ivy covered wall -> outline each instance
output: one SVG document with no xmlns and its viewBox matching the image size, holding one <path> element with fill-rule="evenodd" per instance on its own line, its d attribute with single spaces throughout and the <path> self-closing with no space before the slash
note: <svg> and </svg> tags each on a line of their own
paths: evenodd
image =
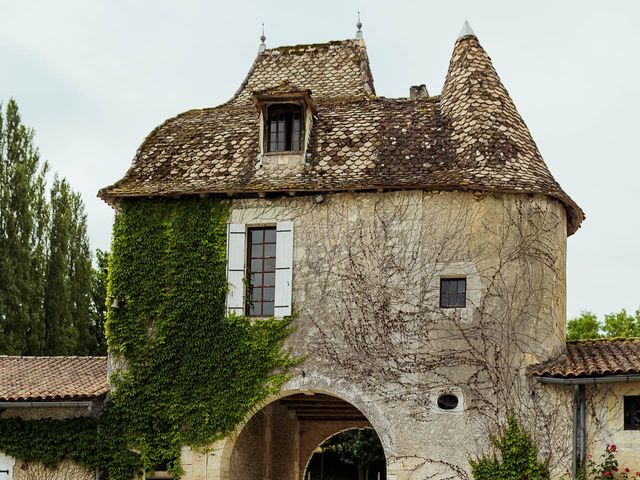
<svg viewBox="0 0 640 480">
<path fill-rule="evenodd" d="M 229 205 L 214 199 L 187 198 L 178 200 L 126 200 L 119 205 L 113 233 L 112 253 L 109 269 L 109 295 L 122 299 L 121 309 L 109 309 L 106 329 L 109 349 L 118 368 L 111 375 L 113 390 L 102 414 L 98 434 L 94 437 L 88 436 L 81 450 L 98 452 L 90 466 L 96 466 L 114 480 L 128 480 L 141 468 L 152 469 L 164 464 L 175 473 L 180 474 L 178 460 L 181 446 L 202 447 L 229 434 L 257 403 L 279 390 L 293 361 L 282 348 L 290 329 L 288 320 L 269 319 L 253 322 L 243 317 L 225 317 L 226 275 L 226 227 Z M 37 452 L 37 441 L 30 457 L 51 463 L 45 451 Z M 85 458 L 85 452 L 74 453 L 75 458 Z M 55 457 L 60 460 L 70 456 L 62 454 Z"/>
</svg>

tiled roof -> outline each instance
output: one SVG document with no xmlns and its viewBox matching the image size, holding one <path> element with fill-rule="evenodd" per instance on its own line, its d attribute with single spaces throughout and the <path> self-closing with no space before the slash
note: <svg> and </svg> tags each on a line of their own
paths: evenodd
<svg viewBox="0 0 640 480">
<path fill-rule="evenodd" d="M 107 357 L 33 357 L 0 356 L 0 401 L 39 401 L 86 400 L 102 396 L 108 392 L 107 375 Z"/>
<path fill-rule="evenodd" d="M 630 339 L 584 340 L 567 342 L 565 353 L 552 361 L 530 367 L 530 374 L 537 376 L 562 377 L 566 378 L 606 376 L 624 374 L 640 374 L 640 339 Z"/>
<path fill-rule="evenodd" d="M 136 154 L 132 166 L 122 180 L 100 191 L 99 195 L 105 199 L 139 196 L 172 196 L 213 193 L 250 194 L 261 192 L 295 191 L 299 192 L 409 188 L 437 190 L 478 190 L 494 192 L 540 193 L 560 200 L 567 209 L 569 234 L 576 231 L 584 217 L 582 211 L 564 192 L 550 174 L 537 148 L 486 54 L 474 35 L 457 40 L 442 95 L 437 97 L 414 99 L 389 99 L 375 96 L 364 43 L 355 40 L 318 45 L 276 48 L 259 54 L 247 78 L 232 100 L 218 107 L 189 111 L 166 121 L 148 136 Z M 293 167 L 264 164 L 258 167 L 260 119 L 250 97 L 253 92 L 278 91 L 280 85 L 295 85 L 296 89 L 310 91 L 316 108 L 305 162 Z"/>
</svg>

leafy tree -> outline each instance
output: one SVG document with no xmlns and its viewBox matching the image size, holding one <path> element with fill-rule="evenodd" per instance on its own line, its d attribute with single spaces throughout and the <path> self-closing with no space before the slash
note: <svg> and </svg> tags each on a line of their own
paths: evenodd
<svg viewBox="0 0 640 480">
<path fill-rule="evenodd" d="M 91 328 L 92 317 L 90 311 L 92 271 L 84 205 L 79 194 L 74 193 L 66 180 L 55 178 L 48 199 L 46 177 L 49 164 L 40 161 L 40 155 L 34 144 L 34 131 L 23 124 L 15 100 L 8 101 L 5 114 L 0 107 L 0 354 L 23 355 L 55 354 L 59 355 L 96 353 L 99 345 Z"/>
<path fill-rule="evenodd" d="M 95 340 L 96 347 L 94 354 L 102 355 L 106 355 L 107 347 L 105 338 L 106 302 L 107 302 L 108 266 L 109 252 L 98 249 L 96 251 L 96 266 L 92 271 L 91 294 L 91 333 Z"/>
<path fill-rule="evenodd" d="M 45 354 L 51 355 L 90 354 L 96 351 L 96 342 L 91 330 L 90 296 L 91 286 L 91 257 L 86 230 L 86 217 L 80 196 L 72 191 L 67 181 L 56 177 L 51 188 L 51 224 L 44 307 L 45 313 L 44 318 L 46 331 L 45 340 Z"/>
<path fill-rule="evenodd" d="M 507 425 L 500 437 L 490 439 L 494 449 L 493 455 L 470 460 L 473 478 L 477 480 L 492 480 L 496 479 L 507 480 L 541 480 L 549 478 L 547 463 L 539 461 L 537 448 L 533 443 L 528 433 L 520 427 L 515 414 L 510 414 L 507 421 Z"/>
<path fill-rule="evenodd" d="M 326 451 L 334 452 L 338 454 L 342 462 L 357 466 L 359 480 L 364 480 L 369 478 L 370 468 L 374 465 L 385 465 L 385 460 L 384 451 L 378 436 L 374 430 L 369 428 L 351 429 L 340 433 L 330 438 L 322 447 Z"/>
<path fill-rule="evenodd" d="M 588 311 L 582 312 L 580 316 L 570 320 L 567 325 L 567 339 L 571 340 L 624 337 L 640 337 L 640 309 L 636 311 L 634 315 L 630 314 L 623 308 L 621 311 L 608 314 L 604 316 L 604 322 L 600 322 L 596 315 Z"/>
<path fill-rule="evenodd" d="M 44 343 L 43 307 L 44 275 L 48 228 L 48 206 L 45 193 L 45 178 L 48 168 L 47 162 L 41 164 L 38 150 L 33 144 L 34 132 L 22 124 L 17 104 L 12 98 L 7 104 L 5 116 L 0 109 L 0 353 L 20 355 L 41 354 Z"/>
<path fill-rule="evenodd" d="M 590 339 L 602 338 L 600 333 L 601 325 L 595 314 L 584 310 L 579 317 L 569 320 L 567 327 L 567 340 Z"/>
<path fill-rule="evenodd" d="M 604 319 L 604 323 L 602 327 L 606 337 L 636 337 L 640 336 L 640 309 L 636 311 L 634 315 L 628 314 L 624 308 L 619 312 L 605 315 Z"/>
</svg>

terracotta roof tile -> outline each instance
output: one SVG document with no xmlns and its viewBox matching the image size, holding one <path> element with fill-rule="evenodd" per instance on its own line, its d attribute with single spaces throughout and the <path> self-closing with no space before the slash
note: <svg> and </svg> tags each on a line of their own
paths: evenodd
<svg viewBox="0 0 640 480">
<path fill-rule="evenodd" d="M 0 401 L 50 401 L 84 399 L 90 399 L 102 396 L 108 392 L 107 375 L 107 357 L 32 357 L 0 356 Z"/>
<path fill-rule="evenodd" d="M 442 96 L 424 99 L 389 99 L 375 96 L 364 43 L 354 40 L 325 44 L 272 49 L 259 54 L 247 78 L 232 100 L 218 107 L 187 112 L 168 120 L 149 135 L 136 154 L 131 167 L 123 179 L 98 193 L 104 199 L 138 196 L 170 196 L 212 193 L 246 193 L 292 191 L 304 192 L 390 188 L 420 188 L 436 190 L 458 189 L 522 193 L 539 193 L 559 199 L 567 209 L 569 234 L 573 233 L 584 218 L 582 211 L 560 187 L 549 172 L 530 134 L 494 70 L 490 60 L 474 36 L 466 36 L 456 43 Z M 292 168 L 259 163 L 259 115 L 250 97 L 254 92 L 279 91 L 284 84 L 310 92 L 316 107 L 306 159 Z"/>
<path fill-rule="evenodd" d="M 640 338 L 628 339 L 586 340 L 567 342 L 565 353 L 557 358 L 543 364 L 535 365 L 530 368 L 530 374 L 537 376 L 568 377 L 566 378 L 601 376 L 625 374 L 640 374 Z"/>
</svg>

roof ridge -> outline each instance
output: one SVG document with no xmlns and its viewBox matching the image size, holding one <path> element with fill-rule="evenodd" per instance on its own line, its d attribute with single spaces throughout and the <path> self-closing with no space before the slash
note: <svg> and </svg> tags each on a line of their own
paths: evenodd
<svg viewBox="0 0 640 480">
<path fill-rule="evenodd" d="M 591 343 L 612 343 L 629 341 L 636 342 L 640 342 L 640 337 L 611 337 L 609 338 L 601 338 L 585 339 L 581 339 L 567 340 L 566 343 L 568 344 Z"/>
<path fill-rule="evenodd" d="M 43 356 L 31 355 L 0 355 L 0 358 L 17 359 L 61 359 L 59 358 L 68 359 L 80 358 L 85 359 L 106 359 L 109 357 L 105 356 L 93 355 L 88 356 L 80 355 L 67 355 L 69 356 L 61 355 L 55 355 L 49 356 L 41 355 Z"/>
<path fill-rule="evenodd" d="M 356 39 L 346 39 L 342 40 L 333 40 L 325 42 L 311 43 L 306 44 L 284 45 L 268 48 L 258 54 L 259 55 L 264 55 L 271 52 L 271 53 L 286 50 L 290 53 L 295 50 L 298 50 L 302 53 L 308 49 L 324 47 L 339 46 L 345 44 L 352 44 L 356 46 L 362 46 L 364 40 Z"/>
</svg>

